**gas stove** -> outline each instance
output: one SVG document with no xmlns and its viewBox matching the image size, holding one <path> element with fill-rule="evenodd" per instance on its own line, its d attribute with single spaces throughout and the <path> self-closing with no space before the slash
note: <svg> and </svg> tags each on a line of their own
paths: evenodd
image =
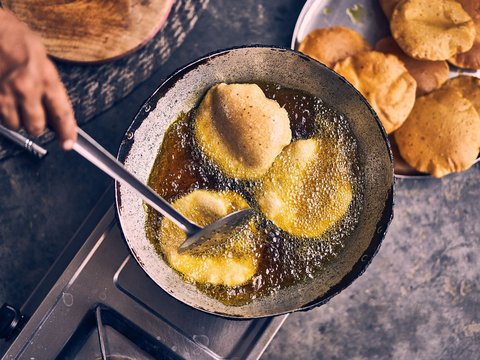
<svg viewBox="0 0 480 360">
<path fill-rule="evenodd" d="M 223 318 L 205 313 L 190 307 L 176 300 L 161 289 L 146 275 L 131 255 L 122 235 L 112 204 L 114 190 L 110 189 L 102 198 L 48 273 L 19 312 L 5 305 L 1 310 L 0 329 L 9 339 L 0 348 L 4 359 L 226 359 L 255 359 L 259 358 L 288 315 L 252 320 L 239 320 Z"/>
</svg>

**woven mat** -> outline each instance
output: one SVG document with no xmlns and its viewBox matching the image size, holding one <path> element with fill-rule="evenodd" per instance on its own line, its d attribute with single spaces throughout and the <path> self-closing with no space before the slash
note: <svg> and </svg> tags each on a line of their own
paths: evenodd
<svg viewBox="0 0 480 360">
<path fill-rule="evenodd" d="M 133 54 L 119 60 L 99 65 L 83 65 L 58 62 L 56 64 L 69 94 L 75 111 L 77 122 L 82 125 L 98 114 L 110 108 L 117 101 L 125 97 L 138 85 L 145 80 L 163 64 L 167 61 L 173 51 L 182 44 L 185 37 L 192 29 L 196 23 L 200 15 L 206 7 L 209 0 L 176 0 L 174 3 L 165 26 L 148 44 Z M 17 146 L 5 139 L 0 137 L 0 160 L 24 151 Z M 52 140 L 55 136 L 51 131 L 47 131 L 36 142 L 42 144 Z"/>
</svg>

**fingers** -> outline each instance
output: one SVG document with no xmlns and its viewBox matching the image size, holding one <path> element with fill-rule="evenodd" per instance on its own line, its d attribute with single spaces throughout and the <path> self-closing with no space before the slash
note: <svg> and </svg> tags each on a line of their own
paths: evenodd
<svg viewBox="0 0 480 360">
<path fill-rule="evenodd" d="M 22 123 L 27 131 L 31 134 L 37 137 L 41 135 L 44 131 L 46 126 L 46 121 L 45 114 L 41 100 L 40 96 L 36 97 L 31 97 L 27 100 L 22 102 L 18 106 L 22 121 Z"/>
<path fill-rule="evenodd" d="M 52 62 L 46 56 L 38 58 L 25 66 L 15 70 L 6 78 L 0 82 L 0 120 L 11 129 L 16 129 L 22 124 L 29 133 L 35 136 L 41 135 L 45 129 L 47 120 L 55 131 L 60 144 L 66 151 L 72 149 L 76 139 L 77 129 L 73 111 L 68 95 Z"/>
<path fill-rule="evenodd" d="M 0 93 L 0 122 L 12 130 L 18 129 L 20 125 L 20 120 L 17 111 L 17 107 L 14 96 L 11 94 Z"/>
<path fill-rule="evenodd" d="M 41 84 L 35 77 L 27 76 L 19 76 L 11 81 L 11 87 L 16 99 L 17 110 L 20 116 L 20 120 L 22 124 L 29 133 L 35 136 L 39 136 L 44 132 L 46 125 L 46 120 L 42 102 L 42 89 Z"/>
<path fill-rule="evenodd" d="M 77 127 L 72 107 L 67 93 L 52 63 L 50 63 L 51 68 L 49 70 L 50 74 L 48 78 L 49 80 L 45 93 L 43 97 L 43 102 L 47 111 L 50 125 L 52 126 L 57 134 L 60 145 L 66 150 L 71 150 L 76 140 L 77 133 L 76 130 Z"/>
</svg>

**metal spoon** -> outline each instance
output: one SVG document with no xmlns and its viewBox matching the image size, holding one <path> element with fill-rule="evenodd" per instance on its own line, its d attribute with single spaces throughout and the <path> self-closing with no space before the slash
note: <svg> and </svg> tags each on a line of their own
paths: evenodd
<svg viewBox="0 0 480 360">
<path fill-rule="evenodd" d="M 227 237 L 231 234 L 247 221 L 255 212 L 251 209 L 247 209 L 234 212 L 214 222 L 203 228 L 186 218 L 172 207 L 168 202 L 139 180 L 132 174 L 117 160 L 92 138 L 81 129 L 77 127 L 77 140 L 73 147 L 75 151 L 105 173 L 121 183 L 129 185 L 148 204 L 174 223 L 186 233 L 187 238 L 179 248 L 179 252 L 188 251 L 194 253 L 199 252 L 225 241 Z"/>
</svg>

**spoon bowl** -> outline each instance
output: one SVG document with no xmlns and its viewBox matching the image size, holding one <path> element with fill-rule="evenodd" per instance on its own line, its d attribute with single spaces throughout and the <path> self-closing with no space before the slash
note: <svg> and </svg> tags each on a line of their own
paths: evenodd
<svg viewBox="0 0 480 360">
<path fill-rule="evenodd" d="M 254 215 L 254 210 L 250 209 L 244 209 L 229 214 L 206 226 L 200 230 L 188 236 L 179 248 L 179 253 L 186 252 L 193 254 L 201 253 L 219 245 L 227 241 L 228 237 L 239 230 L 242 226 L 246 224 L 250 218 Z"/>
</svg>

